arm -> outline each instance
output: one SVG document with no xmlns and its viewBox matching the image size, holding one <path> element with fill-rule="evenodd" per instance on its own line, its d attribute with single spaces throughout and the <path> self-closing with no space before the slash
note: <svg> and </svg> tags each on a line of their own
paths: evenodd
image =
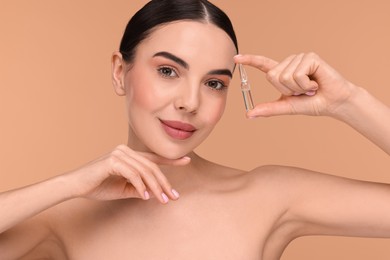
<svg viewBox="0 0 390 260">
<path fill-rule="evenodd" d="M 267 78 L 282 94 L 281 98 L 276 101 L 258 105 L 252 110 L 247 113 L 247 117 L 271 116 L 280 115 L 299 114 L 315 116 L 329 116 L 347 123 L 380 147 L 390 155 L 390 109 L 372 96 L 365 90 L 347 81 L 331 67 L 315 54 L 311 53 L 291 56 L 279 63 L 266 57 L 245 55 L 235 57 L 235 62 L 251 65 L 266 73 Z M 281 227 L 287 227 L 292 237 L 307 235 L 334 235 L 376 237 L 390 237 L 390 185 L 352 180 L 318 173 L 295 168 L 283 168 L 277 167 L 273 174 L 278 177 L 277 184 L 283 183 L 283 201 L 288 205 L 282 223 Z"/>
<path fill-rule="evenodd" d="M 49 208 L 67 199 L 71 198 L 71 187 L 66 182 L 66 178 L 59 176 L 37 184 L 31 185 L 27 187 L 11 191 L 4 192 L 0 194 L 0 259 L 8 260 L 9 259 L 18 259 L 33 249 L 48 237 L 50 236 L 51 232 L 45 215 L 41 215 L 31 218 L 44 210 Z"/>
<path fill-rule="evenodd" d="M 355 91 L 349 100 L 333 114 L 333 117 L 342 121 L 348 124 L 385 151 L 386 153 L 390 155 L 390 108 L 379 101 L 371 95 L 363 88 L 355 87 Z"/>
<path fill-rule="evenodd" d="M 166 205 L 168 197 L 173 200 L 178 199 L 168 181 L 156 164 L 185 165 L 191 161 L 187 158 L 172 160 L 163 158 L 154 154 L 137 152 L 124 145 L 120 145 L 111 152 L 75 170 L 27 187 L 0 193 L 0 259 L 14 259 L 20 257 L 32 249 L 50 235 L 49 218 L 44 214 L 32 218 L 43 211 L 69 199 L 81 197 L 99 200 L 112 200 L 128 198 L 140 198 L 146 200 L 153 196 Z"/>
<path fill-rule="evenodd" d="M 295 237 L 310 235 L 334 235 L 343 236 L 376 237 L 386 238 L 390 237 L 390 209 L 389 205 L 390 197 L 390 185 L 354 180 L 323 174 L 301 169 L 285 167 L 281 176 L 281 181 L 286 184 L 286 195 L 289 199 L 289 207 L 285 217 L 285 223 L 292 227 L 291 230 Z"/>
<path fill-rule="evenodd" d="M 29 253 L 38 246 L 42 242 L 49 238 L 52 233 L 45 219 L 47 216 L 40 215 L 33 218 L 27 220 L 15 226 L 0 234 L 0 259 L 5 260 L 10 260 L 19 259 Z"/>
<path fill-rule="evenodd" d="M 362 88 L 356 86 L 346 80 L 336 71 L 314 53 L 295 55 L 291 56 L 279 63 L 271 59 L 262 56 L 240 55 L 235 57 L 235 62 L 253 66 L 266 73 L 267 78 L 282 94 L 281 98 L 276 101 L 257 105 L 255 108 L 247 113 L 248 117 L 270 116 L 296 114 L 311 115 L 322 115 L 329 116 L 342 121 L 348 124 L 381 148 L 390 155 L 390 108 L 379 101 Z"/>
<path fill-rule="evenodd" d="M 59 176 L 24 188 L 0 193 L 0 207 L 1 211 L 0 218 L 0 234 L 11 227 L 47 209 L 68 199 L 72 198 L 72 187 L 68 184 L 66 178 Z"/>
</svg>

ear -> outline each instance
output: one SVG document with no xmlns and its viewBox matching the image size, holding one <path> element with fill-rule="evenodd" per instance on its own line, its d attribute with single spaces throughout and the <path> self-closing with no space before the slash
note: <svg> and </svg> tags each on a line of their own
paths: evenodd
<svg viewBox="0 0 390 260">
<path fill-rule="evenodd" d="M 114 89 L 117 95 L 122 96 L 126 94 L 124 85 L 125 69 L 125 63 L 123 59 L 122 54 L 118 51 L 117 51 L 112 54 L 111 64 L 112 68 L 112 81 Z"/>
</svg>

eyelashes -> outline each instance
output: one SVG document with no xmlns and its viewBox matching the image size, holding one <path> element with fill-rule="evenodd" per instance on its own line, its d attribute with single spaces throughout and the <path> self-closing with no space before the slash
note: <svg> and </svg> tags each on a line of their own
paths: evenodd
<svg viewBox="0 0 390 260">
<path fill-rule="evenodd" d="M 180 76 L 179 75 L 175 68 L 168 66 L 161 66 L 157 68 L 158 75 L 159 74 L 162 78 L 173 79 L 177 78 Z M 218 91 L 222 91 L 227 89 L 227 85 L 221 80 L 217 79 L 211 79 L 207 81 L 206 81 L 205 85 L 211 89 L 214 90 Z"/>
<path fill-rule="evenodd" d="M 178 76 L 178 74 L 174 68 L 167 66 L 162 66 L 157 69 L 157 70 L 160 75 L 164 78 L 177 78 Z"/>
<path fill-rule="evenodd" d="M 206 83 L 207 86 L 214 90 L 221 91 L 226 89 L 227 87 L 222 81 L 218 80 L 211 80 Z"/>
</svg>

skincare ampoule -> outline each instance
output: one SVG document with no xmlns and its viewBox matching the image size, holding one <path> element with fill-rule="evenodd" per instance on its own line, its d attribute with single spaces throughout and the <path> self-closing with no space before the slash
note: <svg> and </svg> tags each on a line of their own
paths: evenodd
<svg viewBox="0 0 390 260">
<path fill-rule="evenodd" d="M 250 84 L 249 85 L 247 74 L 242 64 L 238 64 L 241 81 L 241 90 L 243 95 L 246 111 L 252 110 L 254 108 L 253 101 L 251 93 Z"/>
</svg>

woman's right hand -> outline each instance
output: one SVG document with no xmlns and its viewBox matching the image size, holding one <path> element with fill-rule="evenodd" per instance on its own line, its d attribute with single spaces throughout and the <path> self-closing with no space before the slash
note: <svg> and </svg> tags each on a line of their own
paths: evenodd
<svg viewBox="0 0 390 260">
<path fill-rule="evenodd" d="M 147 200 L 154 195 L 162 204 L 168 203 L 169 199 L 175 200 L 179 198 L 179 194 L 173 189 L 165 176 L 157 165 L 187 165 L 190 161 L 190 157 L 185 157 L 174 160 L 164 158 L 155 154 L 134 151 L 125 145 L 119 145 L 111 152 L 67 174 L 73 176 L 76 189 L 76 196 L 99 200 L 110 200 L 130 198 L 140 198 Z"/>
<path fill-rule="evenodd" d="M 187 165 L 191 160 L 186 157 L 175 160 L 167 159 L 154 154 L 134 151 L 125 145 L 119 145 L 111 152 L 75 170 L 26 187 L 0 193 L 0 259 L 18 259 L 31 250 L 47 238 L 50 234 L 47 216 L 43 215 L 28 222 L 19 228 L 11 229 L 11 228 L 36 215 L 43 211 L 69 199 L 81 197 L 99 200 L 110 200 L 130 198 L 141 198 L 146 200 L 152 196 L 156 197 L 163 204 L 167 203 L 170 199 L 174 200 L 178 198 L 164 174 L 159 169 L 158 164 L 179 165 Z M 25 237 L 25 233 L 29 234 L 28 239 L 23 239 L 21 244 L 19 237 Z"/>
</svg>

